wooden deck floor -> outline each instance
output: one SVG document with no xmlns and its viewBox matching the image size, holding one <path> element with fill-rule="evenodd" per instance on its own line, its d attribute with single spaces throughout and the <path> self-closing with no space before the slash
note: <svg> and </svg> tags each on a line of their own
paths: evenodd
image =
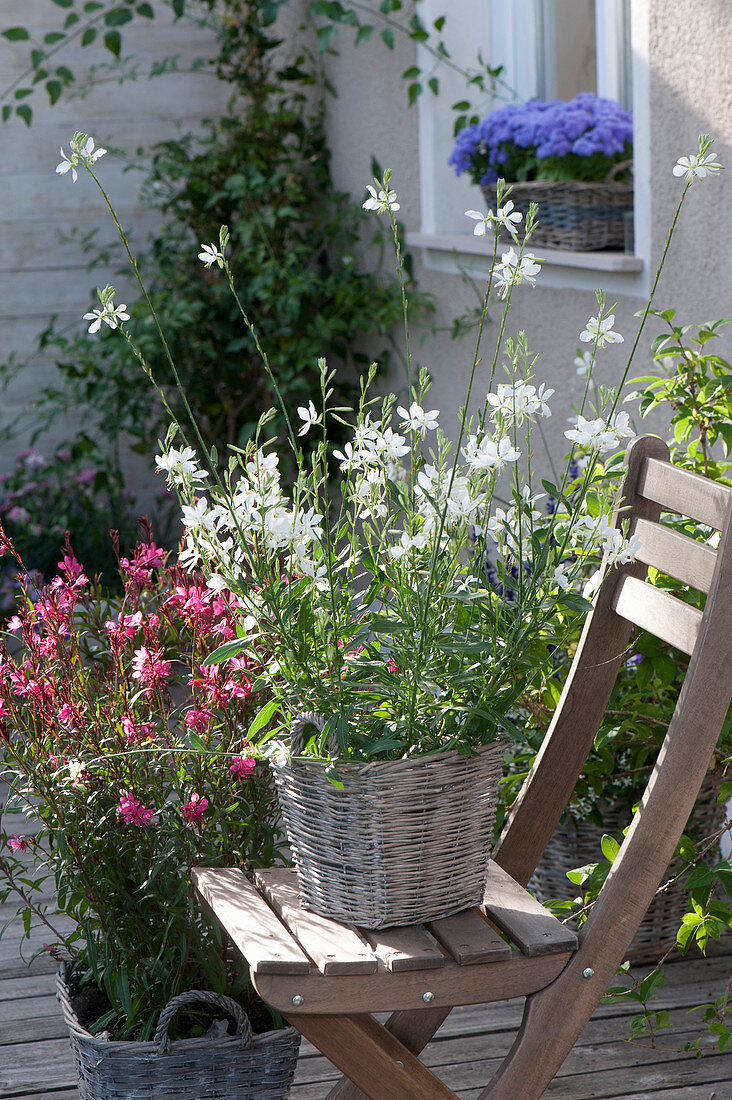
<svg viewBox="0 0 732 1100">
<path fill-rule="evenodd" d="M 688 1008 L 722 994 L 732 969 L 732 954 L 678 962 L 667 967 L 667 981 L 657 1005 L 669 1009 L 677 1027 L 660 1035 L 659 1049 L 626 1041 L 631 1010 L 628 1006 L 604 1006 L 599 1009 L 561 1071 L 545 1095 L 564 1100 L 621 1100 L 732 1100 L 732 1052 L 719 1054 L 707 1038 L 702 1059 L 683 1051 L 684 1043 L 695 1040 L 703 1031 L 698 1014 L 690 1014 Z M 0 942 L 0 1100 L 77 1100 L 72 1062 L 65 1030 L 53 993 L 53 963 L 47 958 L 39 959 L 30 971 L 17 958 L 18 936 L 9 931 Z M 424 1054 L 425 1060 L 462 1100 L 475 1100 L 509 1045 L 520 1016 L 521 1002 L 509 1002 L 454 1010 Z M 336 1074 L 332 1066 L 305 1043 L 290 1100 L 322 1100 Z"/>
</svg>

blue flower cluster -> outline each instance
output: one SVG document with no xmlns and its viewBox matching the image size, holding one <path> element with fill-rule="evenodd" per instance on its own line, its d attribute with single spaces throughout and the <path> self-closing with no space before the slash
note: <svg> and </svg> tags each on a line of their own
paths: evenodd
<svg viewBox="0 0 732 1100">
<path fill-rule="evenodd" d="M 458 175 L 469 171 L 474 182 L 491 185 L 500 175 L 508 181 L 524 181 L 534 179 L 602 179 L 612 165 L 632 155 L 632 114 L 615 101 L 588 93 L 581 93 L 569 101 L 549 101 L 532 100 L 524 104 L 507 104 L 491 112 L 481 121 L 459 131 L 449 162 Z"/>
</svg>

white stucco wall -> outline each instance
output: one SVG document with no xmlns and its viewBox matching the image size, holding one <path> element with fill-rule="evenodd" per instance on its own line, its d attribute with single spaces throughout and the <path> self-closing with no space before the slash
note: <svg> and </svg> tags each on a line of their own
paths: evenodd
<svg viewBox="0 0 732 1100">
<path fill-rule="evenodd" d="M 634 44 L 634 76 L 639 102 L 636 107 L 639 173 L 647 162 L 650 173 L 639 210 L 638 239 L 649 236 L 644 278 L 650 284 L 682 186 L 670 170 L 679 155 L 695 151 L 699 133 L 713 134 L 720 163 L 732 164 L 732 4 L 722 0 L 633 0 Z M 329 128 L 335 183 L 359 196 L 370 179 L 370 155 L 392 169 L 402 208 L 399 214 L 409 231 L 421 230 L 419 121 L 417 108 L 407 108 L 404 85 L 397 75 L 415 61 L 411 44 L 402 40 L 391 54 L 377 39 L 353 49 L 343 34 L 338 41 L 339 57 L 327 60 L 327 69 L 340 94 L 329 105 Z M 732 172 L 695 184 L 687 199 L 655 301 L 660 309 L 675 305 L 680 321 L 704 321 L 730 315 L 732 281 L 727 261 L 732 241 Z M 541 353 L 536 376 L 557 389 L 548 433 L 554 455 L 562 455 L 568 408 L 580 389 L 572 363 L 582 327 L 596 308 L 593 288 L 605 286 L 607 279 L 601 272 L 589 270 L 572 276 L 573 288 L 553 289 L 542 276 L 536 289 L 516 292 L 509 330 L 526 329 L 531 349 Z M 428 338 L 417 353 L 434 374 L 433 402 L 444 409 L 455 408 L 463 393 L 473 351 L 469 338 L 457 344 L 444 334 Z M 424 252 L 417 246 L 413 249 L 421 287 L 436 296 L 439 322 L 445 324 L 476 298 L 457 276 L 423 266 Z M 639 322 L 633 315 L 645 303 L 638 289 L 631 293 L 609 292 L 609 301 L 618 301 L 616 326 L 627 342 L 599 354 L 598 370 L 608 384 L 618 381 Z M 659 328 L 652 322 L 642 339 L 630 376 L 644 372 L 651 340 Z M 467 204 L 480 207 L 483 199 L 477 190 L 467 193 L 463 181 L 455 181 L 455 204 L 461 215 Z M 453 25 L 471 5 L 468 0 L 455 0 L 446 16 Z M 500 310 L 496 304 L 485 338 L 485 350 L 493 347 Z M 731 355 L 728 335 L 717 345 L 721 354 Z M 657 420 L 650 424 L 663 433 L 664 425 Z"/>
<path fill-rule="evenodd" d="M 115 231 L 100 195 L 83 173 L 74 185 L 69 174 L 60 178 L 54 171 L 62 144 L 68 154 L 70 138 L 77 129 L 87 131 L 111 151 L 98 165 L 124 225 L 138 241 L 153 223 L 153 216 L 141 206 L 137 196 L 140 174 L 123 172 L 124 162 L 115 149 L 134 155 L 137 149 L 173 137 L 179 129 L 194 129 L 203 117 L 216 114 L 226 101 L 227 89 L 212 74 L 178 74 L 118 85 L 115 81 L 100 82 L 88 97 L 61 102 L 51 109 L 42 90 L 31 99 L 35 116 L 31 128 L 16 118 L 0 128 L 0 355 L 15 351 L 20 358 L 31 356 L 14 386 L 2 397 L 0 424 L 25 425 L 27 404 L 52 375 L 52 364 L 33 353 L 34 338 L 45 328 L 52 314 L 57 314 L 59 327 L 81 325 L 81 315 L 95 304 L 94 288 L 110 281 L 122 291 L 125 283 L 115 272 L 125 263 L 120 246 L 110 267 L 87 273 L 83 254 L 77 242 L 60 243 L 57 234 L 100 227 L 99 242 L 115 241 Z M 155 21 L 139 20 L 125 29 L 123 55 L 135 54 L 142 74 L 154 61 L 177 54 L 182 69 L 195 58 L 213 55 L 213 38 L 183 22 L 173 25 L 166 8 L 157 3 Z M 0 27 L 24 24 L 36 38 L 63 21 L 65 12 L 44 0 L 3 0 Z M 3 87 L 22 72 L 30 43 L 12 44 L 0 37 L 0 73 Z M 58 56 L 80 77 L 90 66 L 112 58 L 101 46 L 69 50 Z M 127 471 L 132 485 L 144 492 L 153 482 L 152 460 L 130 455 Z M 0 473 L 12 467 L 16 454 L 25 447 L 28 433 L 22 430 L 18 439 L 0 446 Z M 79 425 L 59 423 L 36 447 L 48 454 Z"/>
</svg>

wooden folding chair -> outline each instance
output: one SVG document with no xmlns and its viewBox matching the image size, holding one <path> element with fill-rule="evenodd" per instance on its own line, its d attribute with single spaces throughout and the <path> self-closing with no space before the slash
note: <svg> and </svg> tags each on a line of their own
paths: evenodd
<svg viewBox="0 0 732 1100">
<path fill-rule="evenodd" d="M 196 871 L 197 892 L 249 962 L 256 989 L 347 1076 L 328 1093 L 328 1100 L 438 1100 L 455 1096 L 417 1058 L 453 1007 L 526 995 L 523 1020 L 511 1050 L 481 1096 L 482 1100 L 536 1100 L 551 1082 L 610 983 L 667 868 L 696 799 L 730 703 L 732 631 L 732 490 L 669 464 L 667 447 L 656 437 L 640 437 L 627 448 L 623 515 L 643 541 L 636 561 L 606 573 L 584 631 L 555 716 L 494 853 L 482 907 L 428 925 L 365 932 L 335 924 L 300 908 L 294 871 L 261 871 L 252 886 L 237 869 Z M 677 705 L 643 799 L 589 918 L 575 937 L 523 889 L 557 824 L 590 749 L 635 624 L 690 655 L 690 663 Z M 703 612 L 644 582 L 648 564 L 708 594 Z M 659 523 L 661 511 L 684 515 L 721 532 L 717 552 Z M 392 1011 L 384 1026 L 370 1014 Z"/>
</svg>

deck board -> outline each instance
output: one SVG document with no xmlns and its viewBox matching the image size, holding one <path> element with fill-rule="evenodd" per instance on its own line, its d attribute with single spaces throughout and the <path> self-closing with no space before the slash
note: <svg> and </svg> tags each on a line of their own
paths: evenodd
<svg viewBox="0 0 732 1100">
<path fill-rule="evenodd" d="M 660 1034 L 661 1051 L 626 1042 L 633 1006 L 624 1003 L 600 1006 L 545 1096 L 561 1100 L 732 1100 L 732 1051 L 721 1055 L 711 1046 L 700 1059 L 683 1050 L 684 1043 L 704 1033 L 697 1014 L 690 1015 L 688 1009 L 721 994 L 732 970 L 732 954 L 721 954 L 707 959 L 693 958 L 666 966 L 666 984 L 654 1004 L 669 1009 L 678 1027 Z M 37 962 L 30 972 L 20 973 L 18 963 L 5 952 L 0 967 L 0 1100 L 78 1100 L 70 1051 L 66 1043 L 63 1023 L 53 995 L 53 976 L 45 959 Z M 475 1100 L 510 1044 L 521 1013 L 520 1000 L 455 1009 L 422 1055 L 425 1062 L 463 1100 Z M 305 1042 L 290 1100 L 322 1100 L 338 1075 L 332 1066 Z M 13 930 L 9 928 L 3 941 L 10 944 Z"/>
</svg>

